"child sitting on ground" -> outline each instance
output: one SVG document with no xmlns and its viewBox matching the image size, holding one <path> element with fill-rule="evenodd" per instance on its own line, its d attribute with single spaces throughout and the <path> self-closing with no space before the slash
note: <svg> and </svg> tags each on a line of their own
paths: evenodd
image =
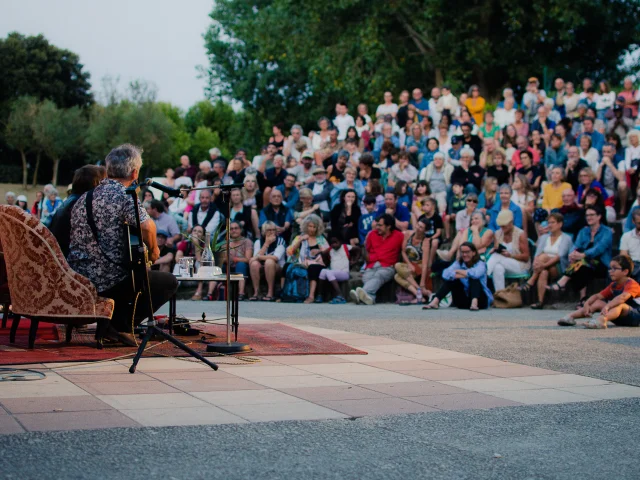
<svg viewBox="0 0 640 480">
<path fill-rule="evenodd" d="M 336 237 L 332 236 L 330 239 L 330 248 L 328 254 L 330 258 L 329 267 L 324 269 L 320 272 L 319 278 L 320 282 L 326 281 L 330 282 L 333 288 L 335 296 L 329 303 L 332 304 L 345 304 L 346 300 L 342 295 L 339 282 L 344 281 L 348 281 L 350 277 L 350 265 L 354 263 L 357 259 L 360 251 L 358 247 L 354 247 L 350 245 L 344 244 Z M 320 291 L 324 291 L 321 287 Z M 322 297 L 315 297 L 317 299 Z"/>
<path fill-rule="evenodd" d="M 591 296 L 585 303 L 583 307 L 559 320 L 557 325 L 564 326 L 575 326 L 577 318 L 591 317 L 592 312 L 600 312 L 597 319 L 581 323 L 585 328 L 596 329 L 605 329 L 609 320 L 617 326 L 627 326 L 636 327 L 640 326 L 640 304 L 637 299 L 640 295 L 640 285 L 634 280 L 630 276 L 634 268 L 633 263 L 628 256 L 620 255 L 613 258 L 610 263 L 609 272 L 612 282 L 609 286 L 600 292 Z"/>
</svg>

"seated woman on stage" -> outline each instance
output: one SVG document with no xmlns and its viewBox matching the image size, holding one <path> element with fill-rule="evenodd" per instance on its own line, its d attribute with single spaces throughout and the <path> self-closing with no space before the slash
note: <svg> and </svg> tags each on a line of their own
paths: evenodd
<svg viewBox="0 0 640 480">
<path fill-rule="evenodd" d="M 580 290 L 580 306 L 583 306 L 586 296 L 587 283 L 594 278 L 605 278 L 607 274 L 607 266 L 610 262 L 612 249 L 612 234 L 611 229 L 602 224 L 604 212 L 599 207 L 587 207 L 585 211 L 587 226 L 581 229 L 574 245 L 574 249 L 568 256 L 570 264 L 561 278 L 554 284 L 546 288 L 555 291 L 565 291 L 567 284 L 571 281 L 575 290 Z"/>
<path fill-rule="evenodd" d="M 284 265 L 286 244 L 282 237 L 277 235 L 277 225 L 271 221 L 267 221 L 261 226 L 262 233 L 262 237 L 256 240 L 253 249 L 253 257 L 250 262 L 249 266 L 253 288 L 253 296 L 248 300 L 253 301 L 261 300 L 270 302 L 275 301 L 274 292 L 276 277 L 281 272 Z M 268 288 L 267 296 L 260 298 L 259 293 L 260 280 L 263 273 L 266 279 Z"/>
<path fill-rule="evenodd" d="M 194 227 L 190 235 L 187 240 L 180 241 L 177 246 L 177 250 L 175 259 L 177 265 L 183 257 L 194 257 L 194 262 L 199 266 L 201 259 L 201 255 L 205 245 L 205 233 L 203 227 L 199 225 Z M 208 292 L 206 296 L 202 295 L 204 283 L 203 281 L 198 282 L 196 291 L 190 300 L 204 300 L 206 301 L 213 300 L 213 296 L 216 285 L 214 281 L 208 282 Z"/>
<path fill-rule="evenodd" d="M 567 315 L 557 322 L 559 326 L 575 326 L 578 318 L 590 317 L 595 312 L 600 312 L 597 318 L 581 324 L 586 328 L 593 329 L 606 329 L 609 321 L 618 326 L 625 326 L 636 327 L 640 326 L 640 305 L 637 300 L 640 295 L 640 285 L 630 277 L 634 267 L 633 263 L 629 257 L 621 255 L 613 258 L 609 266 L 609 272 L 612 282 L 608 287 L 586 300 L 583 307 Z"/>
<path fill-rule="evenodd" d="M 320 254 L 329 248 L 328 242 L 323 235 L 324 229 L 324 224 L 322 220 L 318 215 L 312 214 L 305 218 L 301 226 L 301 234 L 295 237 L 286 251 L 289 258 L 289 263 L 284 267 L 282 284 L 284 285 L 284 277 L 286 273 L 286 268 L 294 263 L 300 263 L 307 267 L 309 283 L 309 297 L 305 299 L 304 303 L 322 302 L 322 296 L 315 297 L 315 293 L 320 273 L 325 267 Z"/>
<path fill-rule="evenodd" d="M 470 242 L 465 242 L 459 248 L 459 258 L 452 265 L 443 271 L 442 278 L 444 282 L 429 304 L 423 307 L 424 310 L 437 309 L 441 301 L 451 292 L 452 298 L 452 305 L 460 309 L 468 309 L 472 311 L 489 308 L 493 301 L 493 297 L 487 285 L 487 273 L 486 264 L 482 261 L 475 245 Z"/>
<path fill-rule="evenodd" d="M 499 213 L 496 221 L 499 228 L 494 235 L 494 247 L 491 252 L 491 256 L 487 262 L 488 275 L 492 276 L 495 292 L 505 288 L 505 275 L 510 274 L 523 274 L 528 272 L 531 264 L 529 247 L 527 237 L 523 230 L 513 225 L 513 213 L 507 209 Z"/>
<path fill-rule="evenodd" d="M 571 236 L 562 231 L 564 217 L 559 213 L 551 213 L 547 219 L 549 232 L 541 236 L 538 240 L 536 248 L 536 253 L 533 263 L 533 272 L 531 278 L 519 289 L 526 292 L 537 285 L 538 301 L 530 306 L 533 309 L 542 309 L 544 305 L 544 300 L 547 286 L 550 279 L 554 280 L 563 274 L 569 263 L 568 256 L 573 246 L 573 242 Z"/>
<path fill-rule="evenodd" d="M 249 262 L 251 261 L 253 250 L 251 240 L 243 236 L 243 230 L 241 225 L 236 221 L 230 222 L 230 245 L 231 255 L 230 259 L 231 263 L 231 273 L 235 273 L 242 274 L 244 278 L 249 276 Z M 239 280 L 238 291 L 238 299 L 241 301 L 245 299 L 245 279 Z M 227 254 L 223 251 L 221 254 L 221 265 L 223 270 L 226 274 L 227 262 Z"/>
</svg>

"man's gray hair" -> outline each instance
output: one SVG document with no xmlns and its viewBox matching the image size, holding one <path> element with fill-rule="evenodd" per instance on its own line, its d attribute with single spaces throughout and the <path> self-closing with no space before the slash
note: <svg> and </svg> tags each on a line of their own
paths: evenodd
<svg viewBox="0 0 640 480">
<path fill-rule="evenodd" d="M 463 155 L 468 155 L 472 158 L 473 158 L 475 157 L 475 153 L 473 149 L 467 145 L 465 145 L 460 151 L 460 157 L 465 156 Z"/>
<path fill-rule="evenodd" d="M 510 185 L 506 184 L 502 184 L 499 188 L 499 191 L 507 191 L 510 193 L 512 193 L 512 189 Z"/>
<path fill-rule="evenodd" d="M 11 197 L 16 198 L 16 194 L 14 192 L 10 191 L 7 191 L 5 195 L 5 199 L 7 200 Z"/>
<path fill-rule="evenodd" d="M 217 156 L 221 156 L 221 152 L 220 149 L 213 147 L 215 148 L 211 148 L 208 153 L 211 155 L 216 154 Z"/>
<path fill-rule="evenodd" d="M 445 154 L 439 151 L 434 154 L 433 159 L 435 160 L 436 156 L 438 158 L 441 158 L 443 161 L 446 160 Z"/>
<path fill-rule="evenodd" d="M 111 150 L 105 159 L 108 177 L 119 179 L 129 178 L 135 170 L 140 170 L 142 164 L 142 160 L 141 156 L 143 151 L 142 148 L 129 144 L 123 144 Z"/>
<path fill-rule="evenodd" d="M 300 125 L 296 124 L 295 124 L 290 128 L 291 132 L 293 132 L 293 130 L 299 130 L 302 136 L 303 133 L 304 135 L 304 131 L 303 129 Z"/>
</svg>

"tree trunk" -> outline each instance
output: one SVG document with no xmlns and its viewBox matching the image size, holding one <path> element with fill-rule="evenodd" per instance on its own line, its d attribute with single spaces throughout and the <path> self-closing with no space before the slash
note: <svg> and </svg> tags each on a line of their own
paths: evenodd
<svg viewBox="0 0 640 480">
<path fill-rule="evenodd" d="M 20 150 L 23 172 L 23 179 L 22 183 L 23 189 L 25 189 L 26 191 L 28 179 L 28 171 L 27 160 L 26 155 L 24 150 Z"/>
<path fill-rule="evenodd" d="M 52 185 L 56 186 L 57 188 L 58 171 L 60 162 L 60 158 L 54 158 L 53 161 L 53 168 Z"/>
<path fill-rule="evenodd" d="M 438 87 L 442 87 L 443 81 L 443 73 L 441 68 L 436 68 L 435 71 L 435 85 Z"/>
<path fill-rule="evenodd" d="M 36 161 L 34 170 L 33 174 L 32 185 L 34 187 L 36 187 L 37 183 L 38 174 L 41 157 L 41 153 L 39 150 L 36 155 Z"/>
</svg>

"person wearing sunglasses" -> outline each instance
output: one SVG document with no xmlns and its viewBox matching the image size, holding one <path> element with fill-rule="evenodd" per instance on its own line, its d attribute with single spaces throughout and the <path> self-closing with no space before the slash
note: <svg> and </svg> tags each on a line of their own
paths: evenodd
<svg viewBox="0 0 640 480">
<path fill-rule="evenodd" d="M 627 255 L 620 255 L 611 259 L 608 270 L 612 283 L 600 292 L 593 295 L 586 300 L 583 307 L 567 315 L 558 321 L 558 326 L 576 326 L 576 319 L 592 317 L 593 313 L 600 312 L 596 318 L 580 324 L 586 328 L 593 329 L 606 329 L 609 321 L 618 326 L 636 327 L 640 326 L 640 286 L 630 275 L 634 268 L 633 262 Z"/>
<path fill-rule="evenodd" d="M 477 195 L 474 193 L 469 193 L 465 201 L 465 209 L 459 212 L 456 216 L 456 232 L 459 232 L 468 228 L 469 228 L 472 214 L 478 207 L 479 200 Z"/>
<path fill-rule="evenodd" d="M 505 288 L 505 275 L 510 274 L 514 275 L 526 273 L 531 266 L 529 246 L 527 237 L 523 230 L 514 225 L 514 217 L 512 212 L 508 210 L 504 210 L 499 213 L 496 222 L 499 228 L 495 233 L 494 240 L 494 246 L 487 264 L 488 275 L 493 277 L 494 288 L 496 292 Z"/>
</svg>

